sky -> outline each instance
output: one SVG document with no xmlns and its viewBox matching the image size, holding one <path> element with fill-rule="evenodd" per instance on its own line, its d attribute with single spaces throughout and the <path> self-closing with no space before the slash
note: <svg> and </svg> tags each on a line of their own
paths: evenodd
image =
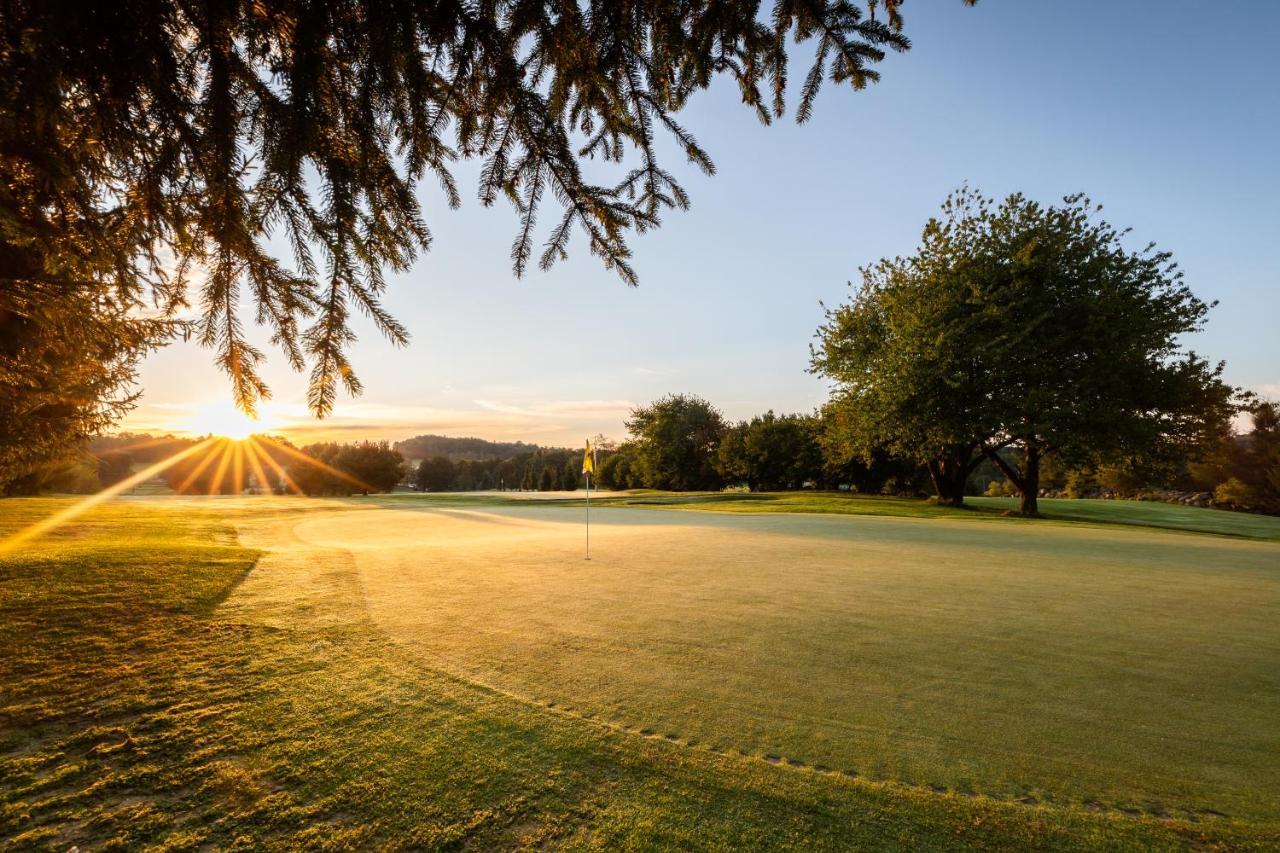
<svg viewBox="0 0 1280 853">
<path fill-rule="evenodd" d="M 1131 227 L 1134 249 L 1152 241 L 1175 255 L 1196 295 L 1217 302 L 1205 331 L 1185 342 L 1205 357 L 1226 361 L 1228 381 L 1280 399 L 1280 50 L 1280 3 L 1166 1 L 1158 4 L 1089 0 L 983 0 L 970 9 L 957 0 L 933 0 L 903 5 L 912 50 L 881 63 L 882 81 L 861 92 L 826 85 L 809 123 L 798 127 L 791 117 L 763 127 L 728 84 L 697 96 L 679 117 L 717 163 L 717 175 L 705 177 L 671 150 L 666 163 L 692 195 L 692 210 L 666 212 L 662 228 L 631 239 L 641 286 L 629 289 L 576 239 L 568 262 L 514 279 L 508 254 L 518 224 L 510 207 L 482 208 L 475 196 L 478 166 L 463 163 L 454 171 L 465 191 L 462 210 L 448 211 L 433 181 L 419 193 L 436 242 L 408 273 L 392 277 L 384 305 L 411 330 L 410 346 L 394 348 L 363 322 L 352 361 L 366 388 L 359 399 L 341 398 L 332 417 L 318 423 L 304 412 L 306 381 L 273 352 L 266 374 L 275 396 L 263 409 L 263 426 L 298 441 L 402 438 L 429 433 L 574 446 L 597 432 L 621 440 L 629 410 L 671 392 L 697 393 L 735 420 L 763 412 L 811 412 L 828 396 L 824 381 L 807 373 L 810 343 L 827 305 L 846 299 L 860 267 L 885 256 L 909 253 L 947 193 L 965 182 L 993 197 L 1017 191 L 1046 203 L 1083 190 L 1114 225 Z M 190 343 L 171 346 L 146 359 L 139 378 L 145 394 L 123 429 L 203 432 L 230 409 L 230 385 L 212 364 L 213 353 Z M 794 53 L 792 78 L 802 78 L 811 48 Z"/>
</svg>

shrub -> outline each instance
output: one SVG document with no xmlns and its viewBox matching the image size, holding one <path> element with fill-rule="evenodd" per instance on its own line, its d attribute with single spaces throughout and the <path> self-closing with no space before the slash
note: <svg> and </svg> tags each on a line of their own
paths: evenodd
<svg viewBox="0 0 1280 853">
<path fill-rule="evenodd" d="M 1069 498 L 1077 499 L 1085 497 L 1092 491 L 1098 487 L 1097 483 L 1092 472 L 1086 469 L 1076 469 L 1066 475 L 1064 489 Z"/>
<path fill-rule="evenodd" d="M 1214 492 L 1215 502 L 1236 508 L 1248 510 L 1256 508 L 1259 502 L 1259 496 L 1254 488 L 1235 477 L 1231 477 L 1225 482 L 1217 486 Z"/>
<path fill-rule="evenodd" d="M 989 497 L 1011 497 L 1017 495 L 1017 490 L 1009 480 L 993 480 L 989 482 L 985 491 L 985 495 Z"/>
</svg>

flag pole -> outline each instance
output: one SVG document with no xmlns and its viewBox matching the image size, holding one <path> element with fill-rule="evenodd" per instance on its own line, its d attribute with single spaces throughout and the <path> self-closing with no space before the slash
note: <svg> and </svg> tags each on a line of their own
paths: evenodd
<svg viewBox="0 0 1280 853">
<path fill-rule="evenodd" d="M 585 559 L 590 561 L 590 502 L 591 476 L 594 472 L 594 452 L 589 439 L 585 442 L 585 448 L 582 466 L 582 472 L 586 478 L 586 542 Z"/>
</svg>

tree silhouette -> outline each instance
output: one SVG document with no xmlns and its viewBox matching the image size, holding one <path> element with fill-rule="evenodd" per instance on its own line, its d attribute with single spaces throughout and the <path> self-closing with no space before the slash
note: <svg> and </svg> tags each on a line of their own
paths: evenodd
<svg viewBox="0 0 1280 853">
<path fill-rule="evenodd" d="M 173 319 L 188 300 L 199 303 L 195 322 L 139 336 L 138 347 L 180 330 L 212 349 L 246 411 L 270 393 L 258 370 L 265 355 L 246 340 L 240 307 L 247 301 L 295 369 L 310 368 L 309 406 L 320 417 L 331 411 L 339 384 L 354 394 L 362 387 L 348 359 L 352 312 L 366 315 L 389 340 L 403 344 L 408 331 L 381 306 L 385 271 L 403 271 L 432 238 L 417 201 L 419 184 L 429 177 L 450 207 L 461 201 L 449 164 L 462 157 L 482 161 L 478 198 L 486 206 L 505 198 L 520 219 L 510 256 L 517 276 L 535 261 L 544 269 L 566 256 L 573 233 L 628 284 L 636 283 L 626 236 L 658 226 L 662 210 L 687 208 L 690 198 L 657 156 L 664 135 L 697 167 L 712 173 L 712 160 L 675 117 L 694 94 L 722 76 L 736 83 L 743 101 L 765 124 L 784 114 L 791 42 L 814 43 L 817 52 L 801 86 L 795 117 L 805 122 L 824 79 L 859 90 L 875 80 L 886 49 L 906 50 L 897 0 L 780 0 L 763 16 L 757 2 L 556 3 L 510 0 L 479 4 L 412 0 L 310 3 L 299 0 L 129 0 L 89 4 L 67 0 L 10 0 L 0 18 L 0 254 L 6 293 L 0 316 L 4 332 L 41 288 L 80 293 L 129 309 L 152 304 L 161 319 Z M 286 264 L 267 247 L 273 234 L 288 242 L 293 257 Z M 538 228 L 547 197 L 560 208 L 548 230 Z M 597 167 L 587 177 L 583 160 L 615 165 L 612 177 Z"/>
</svg>

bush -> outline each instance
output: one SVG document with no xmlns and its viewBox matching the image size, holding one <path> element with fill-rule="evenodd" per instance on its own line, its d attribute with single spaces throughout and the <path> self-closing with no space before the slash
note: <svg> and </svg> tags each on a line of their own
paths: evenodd
<svg viewBox="0 0 1280 853">
<path fill-rule="evenodd" d="M 1098 467 L 1095 477 L 1099 486 L 1112 491 L 1121 496 L 1129 497 L 1134 495 L 1147 484 L 1147 479 L 1139 469 L 1128 465 L 1107 465 Z"/>
<path fill-rule="evenodd" d="M 1012 497 L 1018 494 L 1016 487 L 1009 480 L 992 480 L 988 485 L 984 494 L 989 497 Z"/>
<path fill-rule="evenodd" d="M 1217 486 L 1214 492 L 1215 502 L 1238 509 L 1251 510 L 1258 507 L 1259 501 L 1257 490 L 1235 477 L 1231 477 L 1225 482 Z"/>
<path fill-rule="evenodd" d="M 1093 472 L 1085 469 L 1077 469 L 1068 473 L 1065 479 L 1064 491 L 1069 498 L 1077 499 L 1086 497 L 1091 492 L 1098 488 L 1098 484 L 1094 477 Z"/>
</svg>

